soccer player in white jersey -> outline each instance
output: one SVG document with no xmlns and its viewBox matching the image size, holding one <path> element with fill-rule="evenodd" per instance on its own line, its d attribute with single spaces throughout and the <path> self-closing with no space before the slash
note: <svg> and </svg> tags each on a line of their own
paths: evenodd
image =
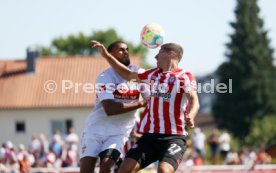
<svg viewBox="0 0 276 173">
<path fill-rule="evenodd" d="M 98 48 L 102 55 L 117 72 L 126 80 L 135 80 L 138 82 L 144 82 L 150 85 L 151 96 L 146 107 L 146 110 L 141 118 L 140 127 L 140 132 L 144 134 L 139 141 L 133 146 L 127 154 L 125 159 L 119 169 L 119 173 L 135 173 L 144 168 L 148 165 L 158 160 L 159 161 L 158 168 L 158 173 L 172 173 L 177 169 L 185 150 L 186 144 L 185 138 L 187 134 L 186 126 L 194 127 L 194 120 L 199 108 L 199 104 L 196 89 L 196 82 L 191 73 L 187 72 L 182 69 L 178 68 L 178 66 L 183 54 L 183 49 L 179 44 L 171 43 L 163 44 L 159 52 L 156 56 L 157 63 L 157 67 L 146 71 L 142 73 L 136 72 L 121 65 L 112 55 L 108 53 L 103 45 L 96 41 L 92 41 L 92 47 Z"/>
<path fill-rule="evenodd" d="M 97 93 L 96 94 L 96 103 L 95 107 L 88 117 L 81 137 L 80 150 L 80 173 L 89 173 L 94 172 L 96 162 L 98 157 L 100 157 L 100 172 L 103 173 L 111 172 L 113 166 L 123 152 L 124 145 L 130 132 L 134 126 L 135 122 L 135 113 L 136 109 L 146 106 L 146 100 L 139 101 L 139 94 L 137 83 L 130 83 L 125 80 L 111 67 L 104 71 L 97 77 L 96 84 Z M 124 42 L 116 41 L 109 46 L 108 49 L 109 53 L 119 61 L 123 65 L 130 70 L 137 71 L 142 70 L 138 67 L 130 65 L 129 55 L 127 46 Z M 144 93 L 145 96 L 148 93 Z"/>
</svg>

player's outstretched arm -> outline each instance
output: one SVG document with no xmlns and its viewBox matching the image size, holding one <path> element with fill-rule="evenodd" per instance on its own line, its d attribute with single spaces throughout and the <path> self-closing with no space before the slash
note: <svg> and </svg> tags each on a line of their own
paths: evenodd
<svg viewBox="0 0 276 173">
<path fill-rule="evenodd" d="M 140 80 L 136 71 L 133 71 L 129 69 L 118 61 L 118 60 L 111 55 L 101 43 L 94 40 L 91 41 L 92 47 L 93 48 L 97 48 L 100 52 L 101 54 L 108 62 L 118 73 L 121 76 L 126 80 L 131 81 L 129 80 L 133 80 L 137 82 L 140 82 Z"/>
<path fill-rule="evenodd" d="M 197 92 L 195 91 L 191 91 L 187 93 L 186 94 L 186 95 L 188 99 L 190 104 L 190 108 L 188 113 L 185 118 L 185 121 L 188 126 L 192 128 L 194 127 L 194 120 L 200 107 L 200 105 L 198 99 Z"/>
<path fill-rule="evenodd" d="M 147 103 L 147 101 L 143 100 L 144 101 L 139 101 L 131 103 L 125 103 L 117 102 L 112 99 L 106 99 L 101 102 L 107 115 L 110 116 L 118 115 L 124 113 L 132 111 L 142 107 L 145 107 Z"/>
</svg>

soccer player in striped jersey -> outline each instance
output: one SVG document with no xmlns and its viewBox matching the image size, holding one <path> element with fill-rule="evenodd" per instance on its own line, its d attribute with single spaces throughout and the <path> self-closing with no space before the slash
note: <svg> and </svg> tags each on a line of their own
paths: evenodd
<svg viewBox="0 0 276 173">
<path fill-rule="evenodd" d="M 104 46 L 100 43 L 96 41 L 92 41 L 92 47 L 98 48 L 102 55 L 115 70 L 126 80 L 134 80 L 137 82 L 143 82 L 149 85 L 151 93 L 151 97 L 141 118 L 139 130 L 143 135 L 141 139 L 135 144 L 127 154 L 119 170 L 119 173 L 135 173 L 144 168 L 155 161 L 159 161 L 158 168 L 158 172 L 172 173 L 177 169 L 184 153 L 186 145 L 185 137 L 187 136 L 186 126 L 193 128 L 194 126 L 194 119 L 199 109 L 199 104 L 196 89 L 196 82 L 191 73 L 179 68 L 178 66 L 183 54 L 183 49 L 179 44 L 171 43 L 163 44 L 159 52 L 156 56 L 157 63 L 157 67 L 140 73 L 130 70 L 119 63 L 112 55 L 108 53 Z"/>
</svg>

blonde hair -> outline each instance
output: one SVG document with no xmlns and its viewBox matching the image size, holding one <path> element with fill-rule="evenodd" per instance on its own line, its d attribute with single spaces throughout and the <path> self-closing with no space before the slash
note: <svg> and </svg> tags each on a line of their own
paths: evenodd
<svg viewBox="0 0 276 173">
<path fill-rule="evenodd" d="M 176 56 L 178 59 L 179 62 L 182 58 L 183 54 L 183 49 L 179 44 L 173 43 L 165 43 L 167 44 L 163 44 L 161 47 L 161 49 L 168 52 L 168 51 L 172 51 L 177 54 L 176 55 Z"/>
</svg>

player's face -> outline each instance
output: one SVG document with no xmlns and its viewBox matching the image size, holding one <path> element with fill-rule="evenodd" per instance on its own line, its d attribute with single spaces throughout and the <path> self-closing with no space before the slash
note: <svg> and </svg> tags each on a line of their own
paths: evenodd
<svg viewBox="0 0 276 173">
<path fill-rule="evenodd" d="M 120 43 L 118 44 L 112 49 L 111 54 L 120 62 L 126 66 L 128 66 L 130 63 L 129 54 L 127 45 L 123 43 Z"/>
<path fill-rule="evenodd" d="M 162 69 L 168 66 L 169 63 L 170 65 L 170 56 L 169 52 L 165 51 L 161 49 L 157 55 L 155 57 L 157 61 L 157 67 Z"/>
</svg>

